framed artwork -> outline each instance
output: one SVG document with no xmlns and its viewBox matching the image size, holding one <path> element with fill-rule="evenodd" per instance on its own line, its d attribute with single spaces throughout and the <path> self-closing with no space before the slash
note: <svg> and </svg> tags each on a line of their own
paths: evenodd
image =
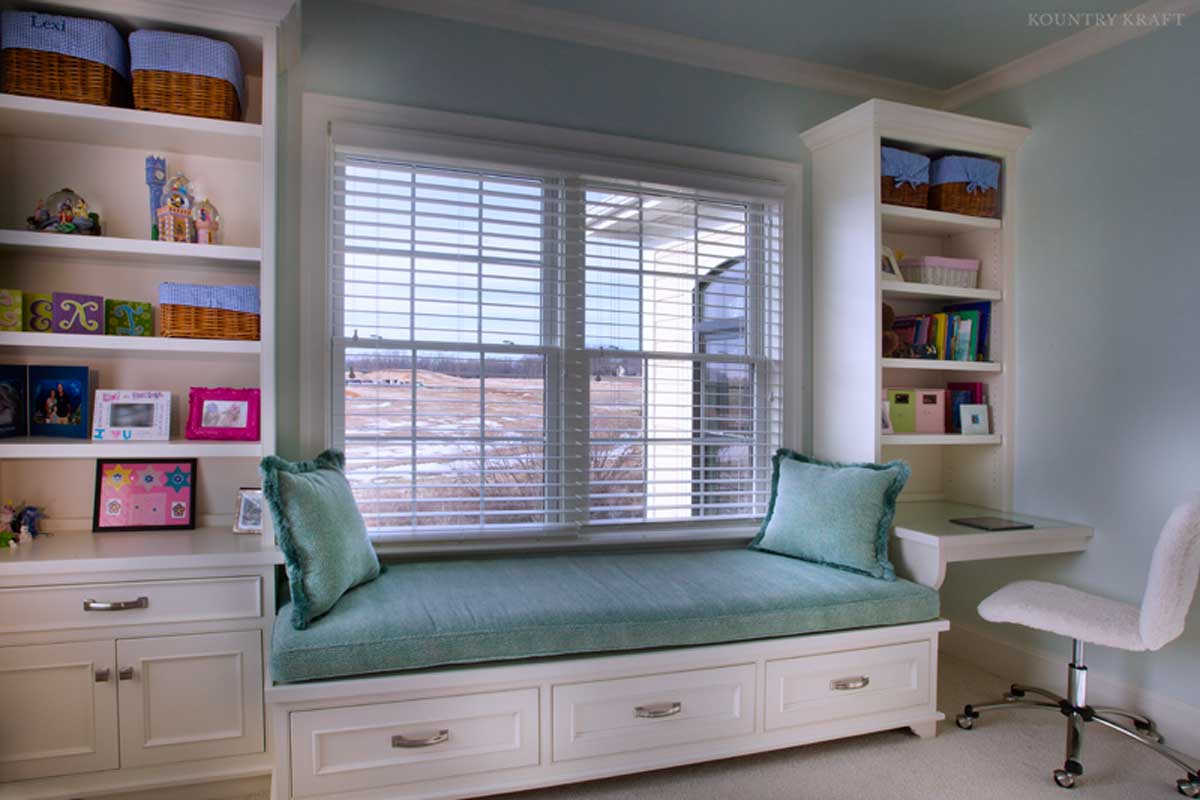
<svg viewBox="0 0 1200 800">
<path fill-rule="evenodd" d="M 260 534 L 263 529 L 263 495 L 261 489 L 244 487 L 238 491 L 234 517 L 233 531 L 237 533 L 252 534 Z"/>
<path fill-rule="evenodd" d="M 89 371 L 87 367 L 51 366 L 29 366 L 28 371 L 29 415 L 30 419 L 29 434 L 35 436 L 50 436 L 85 439 L 89 438 L 89 414 L 92 397 Z"/>
<path fill-rule="evenodd" d="M 27 433 L 26 382 L 27 368 L 23 365 L 0 365 L 0 438 L 23 436 Z"/>
<path fill-rule="evenodd" d="M 881 419 L 882 433 L 887 434 L 894 433 L 890 412 L 890 402 L 887 400 L 881 400 Z"/>
<path fill-rule="evenodd" d="M 192 387 L 189 392 L 189 409 L 186 433 L 188 439 L 257 441 L 260 437 L 260 390 L 240 388 L 210 388 Z"/>
<path fill-rule="evenodd" d="M 987 404 L 963 404 L 960 406 L 961 432 L 965 435 L 985 435 L 990 434 L 989 415 Z"/>
<path fill-rule="evenodd" d="M 92 532 L 160 530 L 190 530 L 195 528 L 197 459 L 98 459 L 96 465 L 96 477 Z"/>
<path fill-rule="evenodd" d="M 96 441 L 164 441 L 170 438 L 170 412 L 171 392 L 158 391 L 124 390 L 98 390 L 95 395 L 95 410 L 93 414 L 92 439 Z"/>
<path fill-rule="evenodd" d="M 898 260 L 894 251 L 890 248 L 885 246 L 881 248 L 882 255 L 881 264 L 882 279 L 885 281 L 904 282 L 905 280 L 898 264 Z"/>
</svg>

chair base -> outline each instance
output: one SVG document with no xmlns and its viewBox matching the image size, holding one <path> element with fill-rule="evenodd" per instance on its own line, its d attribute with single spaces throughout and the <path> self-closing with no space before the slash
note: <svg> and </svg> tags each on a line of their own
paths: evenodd
<svg viewBox="0 0 1200 800">
<path fill-rule="evenodd" d="M 1086 703 L 1086 685 L 1087 669 L 1083 661 L 1083 643 L 1076 640 L 1073 644 L 1074 657 L 1068 668 L 1068 698 L 1063 697 L 1042 688 L 1013 684 L 1000 702 L 981 705 L 967 705 L 955 720 L 958 727 L 970 731 L 981 714 L 997 710 L 1049 709 L 1059 711 L 1068 721 L 1067 750 L 1063 767 L 1052 772 L 1056 784 L 1063 788 L 1075 788 L 1077 776 L 1083 776 L 1082 752 L 1083 730 L 1088 723 L 1095 723 L 1121 734 L 1160 754 L 1184 770 L 1186 777 L 1176 782 L 1178 793 L 1190 798 L 1200 798 L 1200 766 L 1186 756 L 1166 746 L 1153 721 L 1137 712 L 1111 707 L 1092 707 Z M 1130 725 L 1122 724 L 1118 719 L 1128 720 Z M 1030 694 L 1040 699 L 1027 699 Z"/>
</svg>

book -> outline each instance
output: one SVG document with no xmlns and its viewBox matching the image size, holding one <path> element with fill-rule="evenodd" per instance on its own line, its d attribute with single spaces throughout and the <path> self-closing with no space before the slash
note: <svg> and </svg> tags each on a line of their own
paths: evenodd
<svg viewBox="0 0 1200 800">
<path fill-rule="evenodd" d="M 955 319 L 953 345 L 951 351 L 952 359 L 958 361 L 972 361 L 974 354 L 974 330 L 973 321 L 970 317 L 955 315 Z"/>
<path fill-rule="evenodd" d="M 981 516 L 975 517 L 950 519 L 949 522 L 988 531 L 1001 531 L 1033 529 L 1033 525 L 1010 518 L 997 516 Z"/>
<path fill-rule="evenodd" d="M 951 305 L 944 307 L 944 311 L 961 315 L 966 312 L 978 312 L 978 318 L 975 324 L 976 329 L 975 338 L 976 343 L 974 348 L 975 354 L 973 360 L 986 361 L 990 360 L 990 320 L 992 309 L 992 303 L 988 301 L 977 302 Z"/>
<path fill-rule="evenodd" d="M 27 397 L 27 368 L 22 365 L 0 365 L 0 438 L 8 438 L 26 435 L 28 418 Z"/>
<path fill-rule="evenodd" d="M 894 433 L 914 433 L 916 429 L 916 403 L 914 390 L 906 389 L 887 389 L 889 411 Z"/>
<path fill-rule="evenodd" d="M 949 341 L 952 334 L 949 324 L 949 315 L 943 311 L 932 315 L 933 319 L 933 333 L 934 337 L 932 342 L 936 347 L 939 360 L 948 360 Z"/>
<path fill-rule="evenodd" d="M 92 392 L 88 367 L 54 366 L 29 366 L 28 371 L 29 430 L 30 435 L 88 439 Z"/>
</svg>

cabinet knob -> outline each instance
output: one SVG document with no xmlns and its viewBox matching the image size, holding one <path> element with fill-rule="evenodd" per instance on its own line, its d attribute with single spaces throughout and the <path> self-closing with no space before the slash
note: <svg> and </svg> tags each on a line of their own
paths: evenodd
<svg viewBox="0 0 1200 800">
<path fill-rule="evenodd" d="M 123 681 L 132 680 L 134 677 L 134 667 L 126 667 L 119 670 L 118 675 L 119 680 Z"/>
<path fill-rule="evenodd" d="M 108 668 L 103 668 L 95 670 L 95 682 L 100 683 L 109 682 L 111 675 L 111 670 Z"/>
</svg>

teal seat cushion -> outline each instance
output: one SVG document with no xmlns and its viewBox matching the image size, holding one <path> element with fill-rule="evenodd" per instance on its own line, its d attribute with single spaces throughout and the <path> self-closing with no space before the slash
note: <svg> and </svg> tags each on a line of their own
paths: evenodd
<svg viewBox="0 0 1200 800">
<path fill-rule="evenodd" d="M 888 541 L 894 517 L 896 501 L 910 474 L 904 462 L 848 464 L 820 461 L 782 448 L 775 455 L 771 497 L 767 516 L 758 536 L 750 545 L 754 548 L 840 568 L 887 580 L 895 580 L 894 568 L 888 557 Z"/>
<path fill-rule="evenodd" d="M 270 455 L 260 463 L 264 497 L 271 512 L 280 548 L 283 552 L 292 601 L 290 615 L 291 625 L 301 630 L 332 608 L 348 589 L 378 577 L 381 567 L 349 485 L 344 475 L 344 455 L 329 449 L 311 461 L 292 463 Z"/>
<path fill-rule="evenodd" d="M 378 579 L 348 592 L 330 612 L 301 631 L 290 625 L 290 603 L 281 608 L 273 632 L 270 661 L 273 680 L 291 682 L 459 664 L 549 656 L 708 644 L 915 622 L 937 618 L 940 600 L 934 590 L 902 580 L 887 582 L 799 560 L 746 549 L 687 552 L 568 555 L 392 564 Z"/>
</svg>

